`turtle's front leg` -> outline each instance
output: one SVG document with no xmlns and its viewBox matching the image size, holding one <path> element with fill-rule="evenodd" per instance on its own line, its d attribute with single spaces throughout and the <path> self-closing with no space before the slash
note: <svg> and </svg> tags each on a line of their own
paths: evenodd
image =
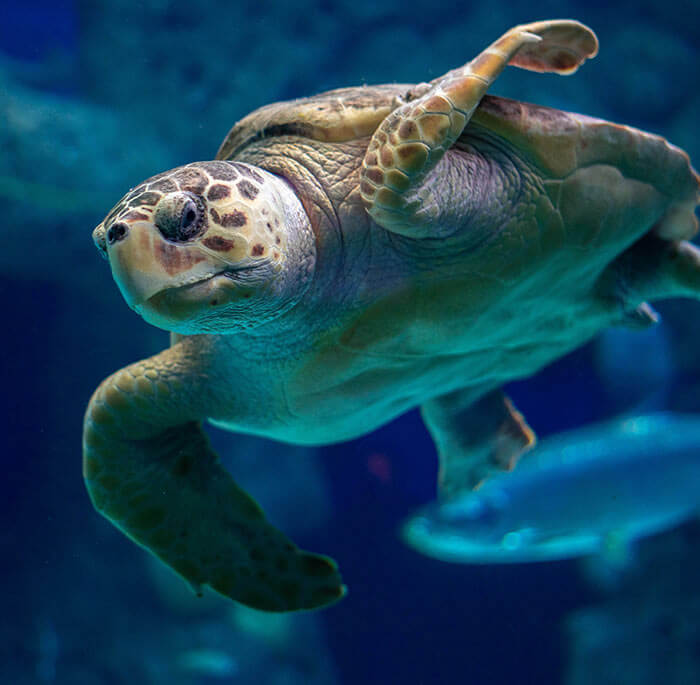
<svg viewBox="0 0 700 685">
<path fill-rule="evenodd" d="M 104 381 L 93 395 L 86 413 L 83 439 L 84 475 L 89 494 L 97 510 L 139 544 L 152 552 L 189 582 L 196 590 L 206 583 L 225 596 L 258 609 L 280 611 L 316 608 L 336 601 L 345 594 L 335 563 L 328 558 L 300 551 L 284 534 L 271 525 L 253 499 L 238 487 L 228 472 L 222 467 L 199 423 L 208 398 L 206 373 L 197 369 L 196 359 L 186 353 L 186 343 L 180 343 L 158 355 L 121 370 Z"/>
<path fill-rule="evenodd" d="M 447 74 L 409 95 L 407 101 L 388 115 L 373 135 L 363 161 L 360 190 L 367 209 L 374 220 L 388 230 L 412 237 L 428 237 L 438 235 L 436 227 L 449 231 L 450 227 L 440 226 L 441 210 L 439 196 L 431 189 L 430 175 L 444 154 L 459 137 L 484 94 L 507 64 L 537 71 L 572 73 L 585 59 L 596 55 L 598 43 L 592 31 L 578 22 L 566 20 L 552 20 L 523 25 L 511 29 L 468 64 Z"/>
</svg>

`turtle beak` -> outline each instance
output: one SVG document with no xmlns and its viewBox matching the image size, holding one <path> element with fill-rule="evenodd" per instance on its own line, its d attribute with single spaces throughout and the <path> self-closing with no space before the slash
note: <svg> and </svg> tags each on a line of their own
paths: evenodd
<svg viewBox="0 0 700 685">
<path fill-rule="evenodd" d="M 100 254 L 104 259 L 108 260 L 107 251 L 106 234 L 103 223 L 100 223 L 93 231 L 92 235 L 93 241 Z"/>
<path fill-rule="evenodd" d="M 225 269 L 225 263 L 205 253 L 194 244 L 178 245 L 164 239 L 149 220 L 130 221 L 119 221 L 109 227 L 106 232 L 107 253 L 113 276 L 128 305 L 132 308 L 136 308 L 161 291 L 201 281 Z"/>
</svg>

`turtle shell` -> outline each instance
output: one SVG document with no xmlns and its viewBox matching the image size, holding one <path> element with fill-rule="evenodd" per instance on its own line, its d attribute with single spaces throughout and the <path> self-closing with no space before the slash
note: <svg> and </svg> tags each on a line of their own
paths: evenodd
<svg viewBox="0 0 700 685">
<path fill-rule="evenodd" d="M 700 179 L 691 165 L 687 154 L 660 136 L 631 127 L 588 116 L 495 96 L 485 95 L 457 143 L 463 142 L 480 129 L 506 141 L 539 170 L 544 178 L 565 178 L 577 169 L 602 164 L 615 166 L 625 177 L 653 183 L 659 191 L 682 202 L 696 203 Z"/>
<path fill-rule="evenodd" d="M 288 135 L 300 136 L 326 142 L 341 142 L 370 136 L 389 113 L 404 101 L 402 97 L 413 90 L 412 85 L 393 84 L 391 85 L 365 86 L 337 89 L 306 98 L 276 103 L 261 107 L 246 116 L 233 126 L 219 148 L 216 159 L 233 159 L 250 144 L 265 138 Z"/>
<path fill-rule="evenodd" d="M 699 179 L 690 166 L 687 155 L 661 137 L 626 126 L 590 117 L 492 95 L 485 95 L 455 145 L 468 143 L 471 135 L 479 129 L 508 142 L 547 178 L 564 178 L 578 168 L 598 163 L 614 164 L 629 178 L 654 177 L 659 190 L 677 198 L 695 201 Z M 393 109 L 423 93 L 428 84 L 388 84 L 337 89 L 306 98 L 270 104 L 253 111 L 234 125 L 220 146 L 216 159 L 235 159 L 247 146 L 265 139 L 281 136 L 299 136 L 322 142 L 342 142 L 371 136 L 382 121 Z M 660 167 L 664 169 L 663 173 L 653 172 Z"/>
</svg>

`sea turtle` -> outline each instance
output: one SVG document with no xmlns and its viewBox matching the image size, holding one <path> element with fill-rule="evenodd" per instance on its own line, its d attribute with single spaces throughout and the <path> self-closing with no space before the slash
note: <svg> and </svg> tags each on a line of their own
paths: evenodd
<svg viewBox="0 0 700 685">
<path fill-rule="evenodd" d="M 84 423 L 84 477 L 95 507 L 136 542 L 150 550 L 197 589 L 204 585 L 251 607 L 274 611 L 317 608 L 339 599 L 345 591 L 334 561 L 301 550 L 267 521 L 262 511 L 221 466 L 200 425 L 205 419 L 220 427 L 294 443 L 319 444 L 356 438 L 418 405 L 438 449 L 442 497 L 476 485 L 493 470 L 509 469 L 534 440 L 532 431 L 499 388 L 510 379 L 526 377 L 614 323 L 645 327 L 658 318 L 645 300 L 673 296 L 700 297 L 700 253 L 685 240 L 695 234 L 699 180 L 684 153 L 657 136 L 588 117 L 490 96 L 484 92 L 507 64 L 542 72 L 570 73 L 598 50 L 595 34 L 579 22 L 558 19 L 514 27 L 468 64 L 429 83 L 348 88 L 258 109 L 231 128 L 214 161 L 192 163 L 155 176 L 128 192 L 92 234 L 128 304 L 148 322 L 172 332 L 172 347 L 108 376 L 91 398 Z"/>
</svg>

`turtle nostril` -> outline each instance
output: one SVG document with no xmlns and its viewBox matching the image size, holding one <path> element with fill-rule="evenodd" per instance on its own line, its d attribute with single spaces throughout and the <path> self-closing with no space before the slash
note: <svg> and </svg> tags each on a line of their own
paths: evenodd
<svg viewBox="0 0 700 685">
<path fill-rule="evenodd" d="M 111 226 L 108 230 L 106 235 L 107 243 L 111 245 L 125 238 L 128 232 L 128 226 L 124 223 L 118 223 Z"/>
</svg>

